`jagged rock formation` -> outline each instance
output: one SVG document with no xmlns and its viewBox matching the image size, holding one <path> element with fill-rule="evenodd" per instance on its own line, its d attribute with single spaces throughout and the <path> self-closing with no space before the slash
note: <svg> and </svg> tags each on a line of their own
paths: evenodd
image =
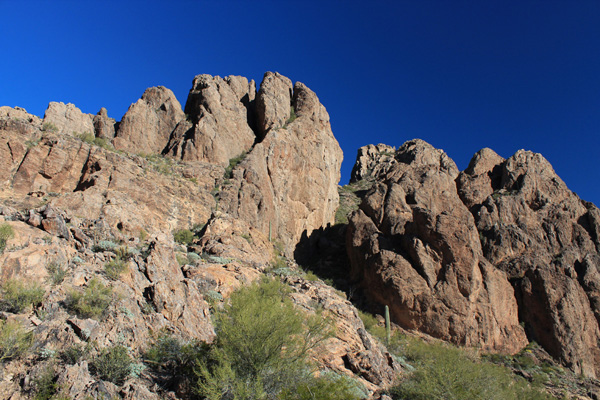
<svg viewBox="0 0 600 400">
<path fill-rule="evenodd" d="M 313 230 L 333 222 L 333 218 L 338 204 L 337 182 L 339 181 L 342 152 L 332 133 L 327 112 L 314 93 L 303 84 L 295 83 L 293 95 L 293 104 L 297 118 L 281 126 L 270 130 L 262 142 L 257 143 L 234 171 L 228 184 L 224 185 L 219 197 L 225 211 L 234 216 L 245 220 L 265 233 L 270 231 L 284 243 L 287 254 L 291 255 L 295 245 L 303 235 L 309 235 Z M 287 86 L 282 89 L 287 92 Z"/>
<path fill-rule="evenodd" d="M 517 351 L 526 344 L 525 334 L 519 324 L 513 290 L 504 273 L 495 269 L 484 257 L 473 218 L 458 196 L 454 180 L 459 172 L 453 161 L 444 153 L 419 140 L 406 142 L 395 155 L 397 162 L 375 185 L 363 200 L 359 210 L 351 216 L 348 234 L 348 244 L 353 276 L 361 280 L 370 297 L 376 302 L 389 305 L 393 320 L 404 327 L 423 331 L 433 336 L 464 345 L 509 352 Z"/>
<path fill-rule="evenodd" d="M 93 117 L 93 121 L 95 132 L 95 136 L 99 138 L 104 139 L 110 140 L 114 138 L 115 134 L 116 121 L 112 118 L 108 117 L 107 111 L 104 107 Z"/>
<path fill-rule="evenodd" d="M 373 146 L 361 149 L 355 168 L 357 176 L 376 180 L 374 186 L 366 195 L 358 211 L 350 218 L 347 241 L 353 276 L 363 280 L 362 285 L 371 301 L 390 305 L 394 320 L 402 326 L 458 343 L 509 352 L 517 350 L 529 340 L 536 340 L 551 354 L 576 372 L 596 377 L 600 368 L 598 327 L 599 299 L 598 209 L 590 203 L 584 202 L 568 189 L 541 155 L 521 150 L 506 160 L 489 149 L 483 149 L 474 156 L 468 168 L 461 174 L 446 154 L 419 140 L 406 142 L 396 151 L 393 163 L 386 159 L 384 168 L 380 165 L 384 155 Z"/>
<path fill-rule="evenodd" d="M 519 307 L 519 315 L 531 339 L 537 341 L 552 355 L 574 370 L 589 376 L 597 376 L 600 371 L 600 353 L 598 346 L 600 342 L 598 289 L 600 285 L 598 270 L 600 263 L 598 232 L 599 210 L 592 204 L 580 200 L 556 174 L 549 163 L 539 154 L 520 150 L 506 161 L 489 149 L 484 149 L 475 155 L 467 169 L 457 179 L 458 192 L 473 214 L 485 257 L 499 269 L 506 273 L 514 288 Z"/>
<path fill-rule="evenodd" d="M 251 148 L 256 139 L 252 126 L 253 110 L 253 103 L 256 93 L 255 83 L 239 76 L 230 76 L 223 78 L 206 75 L 198 75 L 194 79 L 185 108 L 185 113 L 188 117 L 188 121 L 180 121 L 169 143 L 167 150 L 168 154 L 186 160 L 202 160 L 227 166 L 229 160 L 246 152 Z"/>
<path fill-rule="evenodd" d="M 379 176 L 383 176 L 396 162 L 394 157 L 396 149 L 394 147 L 383 144 L 376 145 L 367 145 L 360 148 L 357 153 L 357 157 L 351 173 L 351 183 Z"/>
<path fill-rule="evenodd" d="M 171 134 L 178 122 L 184 119 L 184 114 L 179 103 L 172 91 L 164 87 L 160 86 L 147 89 L 140 100 L 130 106 L 120 123 L 113 142 L 115 148 L 137 154 L 160 154 L 167 145 Z"/>
</svg>

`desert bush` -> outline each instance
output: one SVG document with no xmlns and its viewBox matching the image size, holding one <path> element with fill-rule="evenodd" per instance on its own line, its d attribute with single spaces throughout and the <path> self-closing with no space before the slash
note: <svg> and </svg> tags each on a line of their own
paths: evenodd
<svg viewBox="0 0 600 400">
<path fill-rule="evenodd" d="M 308 316 L 294 307 L 289 298 L 289 287 L 276 280 L 265 279 L 261 281 L 240 289 L 232 294 L 228 303 L 221 309 L 217 309 L 214 316 L 217 335 L 216 340 L 210 348 L 199 356 L 195 372 L 198 378 L 196 389 L 197 393 L 211 400 L 224 398 L 253 399 L 266 397 L 275 398 L 286 389 L 290 388 L 310 378 L 307 360 L 308 351 L 316 346 L 331 333 L 329 320 L 318 314 Z"/>
<path fill-rule="evenodd" d="M 42 130 L 46 132 L 57 132 L 58 130 L 58 128 L 52 123 L 48 122 L 44 122 L 42 125 Z"/>
<path fill-rule="evenodd" d="M 225 170 L 224 179 L 231 179 L 232 177 L 233 170 L 237 165 L 243 161 L 247 154 L 247 153 L 244 152 L 235 157 L 231 158 L 228 165 Z"/>
<path fill-rule="evenodd" d="M 113 346 L 102 349 L 98 355 L 91 361 L 90 365 L 92 373 L 99 377 L 100 379 L 111 382 L 120 386 L 124 382 L 131 373 L 131 369 L 133 362 L 133 360 L 124 346 L 118 345 Z"/>
<path fill-rule="evenodd" d="M 54 261 L 49 263 L 46 267 L 48 271 L 49 275 L 49 280 L 55 285 L 62 283 L 67 273 L 67 269 L 61 264 Z"/>
<path fill-rule="evenodd" d="M 29 332 L 16 321 L 0 321 L 0 363 L 17 358 L 29 350 L 33 344 L 33 334 Z"/>
<path fill-rule="evenodd" d="M 58 392 L 60 388 L 56 381 L 56 374 L 54 365 L 50 364 L 45 367 L 35 378 L 33 381 L 35 388 L 35 394 L 33 398 L 35 400 L 50 400 L 67 399 L 67 397 L 59 395 Z"/>
<path fill-rule="evenodd" d="M 527 399 L 534 400 L 551 399 L 552 397 L 529 386 L 525 380 L 514 376 L 509 369 L 480 360 L 477 356 L 471 355 L 466 351 L 447 344 L 427 343 L 416 339 L 406 341 L 405 356 L 416 368 L 405 380 L 391 390 L 392 398 L 398 400 L 460 399 L 487 400 L 508 400 Z"/>
<path fill-rule="evenodd" d="M 4 251 L 6 247 L 7 243 L 10 238 L 14 237 L 14 231 L 12 227 L 12 226 L 7 223 L 2 223 L 4 224 L 0 224 L 0 253 L 1 255 Z"/>
<path fill-rule="evenodd" d="M 115 258 L 104 265 L 104 270 L 106 274 L 110 279 L 115 280 L 119 279 L 120 275 L 127 270 L 128 264 L 124 259 L 119 256 L 115 257 Z"/>
<path fill-rule="evenodd" d="M 111 303 L 113 298 L 112 289 L 108 286 L 103 285 L 98 279 L 94 277 L 88 282 L 88 286 L 83 291 L 74 289 L 69 292 L 65 301 L 67 308 L 84 318 L 96 318 L 102 315 Z"/>
<path fill-rule="evenodd" d="M 279 397 L 280 400 L 337 400 L 341 399 L 348 400 L 353 400 L 364 399 L 368 397 L 368 393 L 362 384 L 356 380 L 350 377 L 327 371 L 322 373 L 317 378 L 310 375 L 304 380 L 295 385 L 291 388 L 285 389 Z"/>
<path fill-rule="evenodd" d="M 179 230 L 178 230 L 173 233 L 174 241 L 180 244 L 184 245 L 188 245 L 192 243 L 194 236 L 193 232 L 188 229 L 181 229 Z"/>
<path fill-rule="evenodd" d="M 0 291 L 1 295 L 0 302 L 0 308 L 1 310 L 13 313 L 18 313 L 22 312 L 29 307 L 37 305 L 42 302 L 45 292 L 41 286 L 35 282 L 28 283 L 28 284 L 16 279 L 11 279 L 2 284 Z"/>
<path fill-rule="evenodd" d="M 90 350 L 89 345 L 84 346 L 79 344 L 75 344 L 64 349 L 60 352 L 58 357 L 66 364 L 73 365 L 79 362 Z"/>
</svg>

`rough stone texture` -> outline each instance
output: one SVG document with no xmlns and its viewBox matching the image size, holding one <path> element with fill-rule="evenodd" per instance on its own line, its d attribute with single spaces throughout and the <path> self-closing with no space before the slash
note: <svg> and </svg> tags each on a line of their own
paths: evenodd
<svg viewBox="0 0 600 400">
<path fill-rule="evenodd" d="M 106 108 L 103 107 L 93 118 L 93 123 L 95 132 L 95 136 L 104 139 L 110 140 L 114 138 L 115 134 L 115 128 L 116 122 L 113 118 L 109 118 L 107 112 Z"/>
<path fill-rule="evenodd" d="M 198 163 L 184 167 L 171 163 L 166 172 L 160 163 L 169 160 L 148 161 L 139 157 L 129 157 L 90 145 L 70 136 L 46 133 L 38 143 L 28 149 L 24 142 L 27 138 L 12 130 L 0 130 L 0 179 L 3 196 L 19 201 L 31 208 L 39 206 L 40 202 L 47 201 L 59 209 L 68 210 L 68 220 L 77 217 L 93 220 L 103 219 L 116 231 L 137 236 L 142 228 L 150 232 L 157 230 L 171 231 L 207 221 L 215 204 L 214 199 L 209 192 L 223 176 L 223 168 Z"/>
<path fill-rule="evenodd" d="M 264 138 L 267 132 L 274 128 L 279 128 L 284 126 L 290 117 L 292 104 L 293 86 L 292 81 L 276 72 L 266 72 L 264 76 L 258 93 L 256 102 L 257 118 L 257 128 L 260 138 Z"/>
<path fill-rule="evenodd" d="M 169 143 L 167 151 L 172 156 L 187 161 L 205 161 L 227 166 L 230 159 L 248 151 L 254 143 L 256 138 L 252 129 L 253 121 L 253 108 L 256 91 L 254 80 L 249 82 L 246 78 L 238 76 L 230 76 L 223 78 L 217 76 L 213 77 L 209 75 L 198 75 L 194 79 L 185 108 L 185 113 L 188 119 L 180 122 Z"/>
<path fill-rule="evenodd" d="M 391 169 L 396 162 L 394 155 L 396 150 L 394 147 L 383 144 L 374 145 L 370 144 L 359 148 L 355 164 L 352 169 L 350 183 L 365 179 L 371 179 L 374 177 L 381 176 Z"/>
<path fill-rule="evenodd" d="M 81 110 L 71 103 L 65 104 L 61 102 L 50 102 L 44 116 L 43 123 L 54 125 L 58 130 L 60 132 L 68 134 L 79 134 L 86 133 L 93 134 L 94 132 L 93 116 L 90 114 L 85 114 L 81 112 Z"/>
<path fill-rule="evenodd" d="M 395 154 L 397 163 L 384 173 L 363 200 L 359 210 L 350 217 L 347 242 L 353 277 L 361 282 L 367 296 L 376 303 L 389 305 L 392 320 L 404 328 L 416 329 L 445 340 L 464 345 L 505 352 L 516 352 L 527 343 L 524 331 L 519 325 L 516 301 L 513 290 L 505 273 L 496 269 L 484 258 L 473 217 L 458 195 L 454 181 L 459 173 L 455 164 L 445 153 L 420 140 L 414 140 L 405 143 Z"/>
<path fill-rule="evenodd" d="M 257 143 L 235 170 L 229 183 L 223 186 L 219 195 L 221 208 L 233 216 L 244 220 L 265 234 L 271 230 L 273 237 L 283 241 L 287 254 L 292 254 L 294 247 L 303 235 L 309 235 L 314 230 L 333 222 L 333 218 L 338 205 L 337 184 L 340 178 L 340 167 L 342 159 L 342 151 L 332 133 L 327 112 L 314 93 L 303 84 L 297 82 L 294 92 L 294 97 L 297 119 L 284 128 L 271 130 L 262 142 Z"/>
<path fill-rule="evenodd" d="M 600 332 L 598 326 L 600 311 L 599 295 L 600 279 L 597 268 L 600 264 L 598 233 L 598 209 L 592 204 L 581 201 L 555 173 L 550 164 L 539 154 L 521 150 L 505 161 L 487 148 L 476 154 L 469 167 L 457 180 L 460 195 L 473 214 L 480 236 L 485 257 L 499 269 L 506 272 L 515 289 L 521 319 L 530 338 L 538 342 L 552 355 L 577 372 L 596 377 L 600 371 Z"/>
<path fill-rule="evenodd" d="M 294 303 L 302 307 L 308 312 L 314 312 L 312 304 L 316 303 L 321 306 L 325 317 L 331 317 L 335 324 L 336 335 L 314 351 L 313 356 L 321 365 L 343 374 L 358 377 L 371 393 L 376 390 L 388 387 L 394 383 L 401 371 L 400 367 L 382 345 L 378 342 L 365 330 L 364 325 L 352 304 L 338 295 L 334 289 L 320 282 L 312 282 L 299 277 L 288 277 L 287 282 L 296 290 L 292 295 Z"/>
<path fill-rule="evenodd" d="M 120 123 L 113 142 L 116 149 L 123 150 L 136 154 L 142 153 L 147 154 L 161 154 L 165 148 L 173 131 L 179 122 L 185 119 L 181 106 L 172 91 L 162 86 L 147 88 L 140 100 L 130 106 Z"/>
</svg>

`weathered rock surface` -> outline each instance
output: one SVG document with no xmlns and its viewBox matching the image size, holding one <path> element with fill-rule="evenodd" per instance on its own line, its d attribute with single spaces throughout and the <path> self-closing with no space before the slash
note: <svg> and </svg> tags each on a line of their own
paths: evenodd
<svg viewBox="0 0 600 400">
<path fill-rule="evenodd" d="M 93 118 L 93 122 L 95 131 L 95 136 L 104 139 L 110 140 L 114 138 L 115 134 L 115 128 L 116 122 L 113 118 L 109 118 L 107 112 L 106 108 L 103 107 Z"/>
<path fill-rule="evenodd" d="M 263 138 L 270 129 L 283 127 L 290 117 L 291 113 L 293 90 L 293 84 L 289 79 L 276 72 L 267 72 L 264 76 L 258 93 L 256 102 L 257 118 L 257 127 L 260 138 Z"/>
<path fill-rule="evenodd" d="M 61 102 L 50 102 L 44 116 L 43 122 L 49 126 L 54 126 L 61 132 L 68 134 L 81 134 L 85 133 L 92 134 L 94 133 L 93 115 L 89 114 L 85 114 L 81 112 L 81 110 L 71 103 L 65 104 Z"/>
<path fill-rule="evenodd" d="M 514 286 L 519 307 L 519 315 L 531 340 L 537 341 L 552 355 L 577 372 L 596 377 L 600 371 L 600 332 L 598 326 L 600 277 L 598 273 L 600 262 L 598 234 L 598 209 L 592 204 L 580 200 L 555 173 L 550 164 L 539 154 L 521 150 L 505 161 L 487 148 L 475 155 L 466 171 L 459 176 L 457 183 L 460 195 L 473 214 L 480 237 L 485 257 L 500 270 L 505 272 Z"/>
<path fill-rule="evenodd" d="M 374 177 L 381 176 L 387 172 L 396 162 L 394 155 L 396 150 L 394 147 L 383 144 L 374 145 L 370 144 L 359 148 L 355 164 L 352 169 L 350 182 L 356 182 L 360 180 L 367 179 Z"/>
<path fill-rule="evenodd" d="M 272 129 L 262 142 L 257 143 L 233 172 L 230 182 L 223 186 L 219 195 L 221 208 L 236 218 L 241 218 L 264 233 L 272 232 L 272 236 L 283 241 L 287 254 L 292 254 L 294 247 L 302 235 L 309 235 L 314 230 L 333 222 L 333 218 L 338 204 L 337 182 L 339 182 L 342 151 L 332 133 L 327 112 L 314 93 L 303 84 L 297 83 L 294 88 L 294 102 L 297 118 L 286 126 L 279 129 Z M 288 91 L 287 86 L 281 90 Z"/>
<path fill-rule="evenodd" d="M 389 305 L 392 319 L 402 327 L 419 330 L 442 339 L 469 346 L 478 346 L 487 350 L 515 352 L 527 343 L 524 331 L 519 325 L 517 306 L 513 290 L 505 273 L 494 268 L 484 257 L 473 217 L 458 195 L 454 181 L 459 172 L 453 161 L 443 152 L 420 140 L 412 140 L 400 147 L 395 155 L 396 163 L 379 177 L 377 182 L 364 198 L 359 210 L 351 216 L 348 232 L 348 249 L 354 278 L 360 280 L 369 298 L 376 303 Z"/>
<path fill-rule="evenodd" d="M 162 86 L 147 88 L 140 100 L 130 106 L 119 125 L 113 144 L 117 150 L 124 150 L 136 154 L 161 154 L 165 148 L 173 131 L 178 123 L 185 118 L 181 106 L 172 91 Z"/>
<path fill-rule="evenodd" d="M 248 151 L 255 142 L 256 137 L 252 128 L 254 115 L 253 108 L 256 92 L 255 83 L 239 76 L 230 76 L 223 78 L 206 75 L 198 75 L 194 79 L 192 88 L 189 93 L 185 109 L 187 121 L 182 118 L 169 143 L 167 150 L 168 154 L 186 161 L 205 161 L 226 166 L 230 159 Z"/>
</svg>

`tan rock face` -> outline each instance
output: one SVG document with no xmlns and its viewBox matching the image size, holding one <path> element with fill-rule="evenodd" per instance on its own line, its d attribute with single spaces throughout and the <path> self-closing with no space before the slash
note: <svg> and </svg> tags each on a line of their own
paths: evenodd
<svg viewBox="0 0 600 400">
<path fill-rule="evenodd" d="M 233 170 L 233 176 L 229 183 L 222 188 L 219 205 L 222 209 L 235 217 L 243 219 L 264 233 L 272 232 L 272 237 L 283 240 L 287 254 L 292 254 L 295 245 L 303 234 L 309 235 L 313 230 L 332 223 L 339 198 L 337 191 L 337 182 L 339 182 L 342 152 L 331 131 L 328 114 L 312 91 L 301 84 L 296 84 L 294 99 L 303 99 L 297 101 L 297 119 L 290 123 L 284 128 L 270 130 L 263 141 L 255 145 L 237 169 Z"/>
<path fill-rule="evenodd" d="M 44 116 L 43 123 L 52 124 L 57 128 L 59 132 L 70 134 L 76 133 L 77 134 L 88 133 L 93 134 L 94 132 L 93 116 L 90 114 L 85 114 L 81 112 L 81 110 L 71 103 L 65 104 L 61 102 L 50 102 Z"/>
<path fill-rule="evenodd" d="M 140 100 L 132 104 L 120 123 L 113 143 L 116 149 L 123 150 L 137 154 L 141 153 L 148 154 L 161 154 L 165 148 L 173 131 L 178 123 L 185 118 L 180 104 L 177 100 L 172 91 L 164 87 L 160 86 L 147 89 Z"/>
<path fill-rule="evenodd" d="M 101 138 L 110 140 L 114 138 L 115 134 L 115 129 L 116 121 L 113 119 L 108 117 L 106 108 L 101 108 L 97 115 L 93 117 L 93 121 L 95 132 L 95 136 Z"/>
<path fill-rule="evenodd" d="M 257 97 L 256 105 L 257 115 L 257 129 L 262 139 L 268 131 L 274 128 L 282 127 L 290 117 L 292 104 L 293 86 L 292 81 L 276 72 L 267 72 L 264 76 Z"/>
<path fill-rule="evenodd" d="M 181 121 L 174 133 L 168 147 L 168 154 L 186 161 L 205 161 L 227 166 L 230 159 L 248 151 L 254 143 L 256 138 L 252 129 L 253 107 L 256 90 L 254 82 L 238 76 L 230 76 L 223 78 L 206 75 L 197 75 L 194 80 L 192 88 L 189 93 L 185 109 L 189 121 Z"/>
<path fill-rule="evenodd" d="M 379 177 L 378 182 L 363 200 L 359 210 L 351 216 L 348 232 L 348 245 L 353 277 L 363 280 L 362 285 L 371 299 L 377 303 L 389 305 L 392 319 L 403 327 L 417 329 L 439 338 L 468 346 L 479 346 L 488 350 L 511 352 L 517 351 L 527 343 L 524 332 L 519 325 L 517 307 L 513 291 L 505 274 L 493 268 L 484 257 L 473 218 L 458 196 L 454 181 L 459 171 L 443 151 L 435 149 L 423 141 L 413 140 L 404 144 L 395 155 L 397 163 Z"/>
<path fill-rule="evenodd" d="M 598 209 L 592 204 L 583 202 L 571 192 L 541 155 L 521 150 L 505 161 L 489 150 L 483 150 L 474 157 L 468 169 L 457 180 L 460 195 L 472 211 L 480 237 L 485 257 L 499 269 L 505 271 L 513 284 L 519 304 L 519 313 L 530 338 L 538 342 L 551 354 L 576 371 L 596 377 L 600 371 L 600 365 L 598 317 L 600 313 L 598 298 L 599 279 L 598 272 L 599 260 L 597 226 Z"/>
<path fill-rule="evenodd" d="M 383 144 L 374 145 L 370 144 L 359 148 L 355 164 L 352 169 L 350 183 L 365 179 L 370 179 L 385 174 L 396 162 L 394 155 L 396 150 L 394 147 Z"/>
</svg>

